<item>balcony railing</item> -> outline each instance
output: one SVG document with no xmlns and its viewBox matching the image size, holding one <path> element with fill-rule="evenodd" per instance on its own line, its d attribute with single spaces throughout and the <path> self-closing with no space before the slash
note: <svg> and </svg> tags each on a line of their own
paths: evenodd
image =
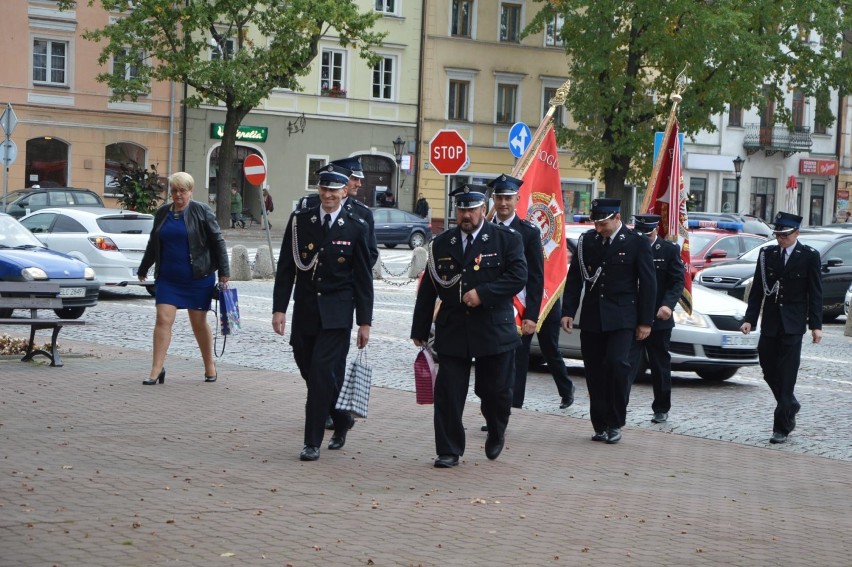
<svg viewBox="0 0 852 567">
<path fill-rule="evenodd" d="M 785 158 L 797 152 L 805 152 L 811 150 L 812 142 L 810 128 L 804 127 L 792 129 L 785 125 L 762 126 L 758 124 L 746 124 L 743 146 L 748 155 L 764 150 L 767 156 L 782 151 Z"/>
</svg>

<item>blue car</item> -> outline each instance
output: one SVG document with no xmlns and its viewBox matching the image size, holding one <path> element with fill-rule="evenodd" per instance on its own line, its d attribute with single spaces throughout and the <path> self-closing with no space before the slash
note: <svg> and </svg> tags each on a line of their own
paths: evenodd
<svg viewBox="0 0 852 567">
<path fill-rule="evenodd" d="M 0 212 L 0 281 L 15 282 L 40 281 L 59 284 L 63 308 L 53 310 L 61 319 L 75 319 L 81 317 L 87 307 L 96 305 L 101 282 L 96 279 L 94 270 L 85 263 L 65 254 L 48 249 L 28 230 L 12 217 Z M 11 316 L 12 308 L 0 309 L 0 319 Z"/>
</svg>

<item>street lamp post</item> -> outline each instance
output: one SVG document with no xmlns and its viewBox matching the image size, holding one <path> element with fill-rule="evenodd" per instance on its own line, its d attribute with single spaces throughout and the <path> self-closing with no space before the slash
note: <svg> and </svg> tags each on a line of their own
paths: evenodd
<svg viewBox="0 0 852 567">
<path fill-rule="evenodd" d="M 735 205 L 739 210 L 739 204 L 740 182 L 742 174 L 742 171 L 745 160 L 738 155 L 733 161 L 736 183 L 735 187 L 736 191 L 736 201 Z"/>
<path fill-rule="evenodd" d="M 394 153 L 397 165 L 397 194 L 402 185 L 402 181 L 399 180 L 402 178 L 401 171 L 401 164 L 404 148 L 406 142 L 399 136 L 392 142 L 394 149 Z M 398 201 L 399 195 L 396 195 Z"/>
</svg>

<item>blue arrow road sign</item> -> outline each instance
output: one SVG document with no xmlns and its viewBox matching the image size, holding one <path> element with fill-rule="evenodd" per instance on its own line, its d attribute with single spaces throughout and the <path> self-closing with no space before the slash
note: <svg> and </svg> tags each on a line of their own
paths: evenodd
<svg viewBox="0 0 852 567">
<path fill-rule="evenodd" d="M 513 156 L 517 158 L 520 158 L 531 142 L 531 130 L 524 122 L 517 122 L 512 127 L 510 131 L 508 140 L 509 144 L 509 148 Z"/>
</svg>

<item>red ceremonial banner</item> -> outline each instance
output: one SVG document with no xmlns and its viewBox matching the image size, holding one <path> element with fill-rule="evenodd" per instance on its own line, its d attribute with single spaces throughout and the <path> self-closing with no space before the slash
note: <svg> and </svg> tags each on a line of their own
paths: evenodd
<svg viewBox="0 0 852 567">
<path fill-rule="evenodd" d="M 561 297 L 567 272 L 567 246 L 565 238 L 565 220 L 562 191 L 555 135 L 551 125 L 545 134 L 533 160 L 523 177 L 524 184 L 520 187 L 516 213 L 519 217 L 524 218 L 540 229 L 544 260 L 544 288 L 538 324 L 539 329 L 553 305 Z M 517 296 L 515 300 L 516 314 L 516 324 L 520 327 L 524 308 L 523 298 Z"/>
<path fill-rule="evenodd" d="M 647 213 L 660 215 L 659 237 L 675 242 L 680 246 L 682 259 L 685 267 L 684 274 L 685 285 L 682 296 L 679 302 L 686 312 L 692 314 L 692 281 L 690 267 L 689 237 L 687 219 L 687 194 L 684 190 L 681 166 L 681 150 L 679 140 L 679 123 L 674 119 L 670 129 L 664 136 L 664 145 L 658 155 L 659 171 L 654 187 L 650 188 L 652 192 Z"/>
</svg>

